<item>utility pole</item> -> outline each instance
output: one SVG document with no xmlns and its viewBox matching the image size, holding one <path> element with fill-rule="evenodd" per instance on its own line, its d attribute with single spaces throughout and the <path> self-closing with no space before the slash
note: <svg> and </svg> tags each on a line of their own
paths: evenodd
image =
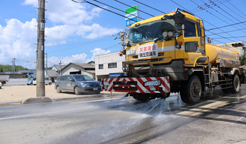
<svg viewBox="0 0 246 144">
<path fill-rule="evenodd" d="M 16 72 L 15 71 L 15 62 L 16 58 L 13 58 L 12 61 L 12 73 Z"/>
<path fill-rule="evenodd" d="M 36 97 L 45 97 L 45 89 L 44 76 L 45 78 L 44 69 L 44 40 L 45 22 L 45 0 L 39 0 L 38 13 L 38 21 L 37 38 L 37 55 L 36 72 L 36 82 L 37 80 L 36 87 Z"/>
<path fill-rule="evenodd" d="M 48 66 L 47 61 L 47 50 L 45 54 L 46 56 L 46 73 L 47 75 L 47 70 Z"/>
<path fill-rule="evenodd" d="M 61 70 L 61 60 L 59 64 L 60 66 L 60 75 L 62 75 Z"/>
</svg>

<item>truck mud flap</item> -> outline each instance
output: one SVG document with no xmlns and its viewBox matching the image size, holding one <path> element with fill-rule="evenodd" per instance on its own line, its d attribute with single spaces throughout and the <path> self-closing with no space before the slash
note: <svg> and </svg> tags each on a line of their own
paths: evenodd
<svg viewBox="0 0 246 144">
<path fill-rule="evenodd" d="M 169 77 L 167 76 L 165 77 L 133 77 L 115 78 L 106 78 L 102 79 L 101 83 L 102 85 L 102 89 L 103 91 L 118 92 L 140 93 L 170 93 L 170 86 Z M 147 86 L 145 85 L 151 81 L 157 82 L 154 84 L 156 85 L 151 85 Z"/>
</svg>

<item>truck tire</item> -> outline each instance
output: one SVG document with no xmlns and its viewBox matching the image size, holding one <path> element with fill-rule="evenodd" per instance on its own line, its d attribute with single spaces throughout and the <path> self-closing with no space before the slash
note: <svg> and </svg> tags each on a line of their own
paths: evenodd
<svg viewBox="0 0 246 144">
<path fill-rule="evenodd" d="M 193 76 L 189 79 L 188 84 L 184 84 L 181 86 L 181 90 L 180 92 L 181 98 L 184 103 L 191 104 L 195 104 L 200 101 L 202 90 L 202 88 L 200 80 L 197 76 Z"/>
<path fill-rule="evenodd" d="M 136 94 L 132 96 L 134 97 L 133 98 L 137 100 L 138 101 L 145 102 L 150 100 L 150 95 L 148 94 Z"/>
<path fill-rule="evenodd" d="M 236 74 L 235 74 L 232 81 L 232 85 L 231 92 L 234 93 L 239 93 L 240 91 L 240 79 L 238 75 Z"/>
</svg>

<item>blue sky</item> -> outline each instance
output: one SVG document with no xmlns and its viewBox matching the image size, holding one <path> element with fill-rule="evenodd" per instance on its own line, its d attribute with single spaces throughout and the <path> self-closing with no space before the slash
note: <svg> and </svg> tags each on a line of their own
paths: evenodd
<svg viewBox="0 0 246 144">
<path fill-rule="evenodd" d="M 117 33 L 122 30 L 126 29 L 124 18 L 86 3 L 75 3 L 70 0 L 45 0 L 49 3 L 46 3 L 46 28 L 45 33 L 46 37 L 45 46 L 45 50 L 48 54 L 48 66 L 53 66 L 61 61 L 64 65 L 70 62 L 87 62 L 94 59 L 95 55 L 119 51 L 123 48 L 119 43 L 121 40 L 114 40 Z M 11 59 L 16 58 L 16 64 L 29 68 L 35 68 L 36 54 L 37 24 L 37 8 L 38 0 L 0 0 L 0 64 L 11 64 Z M 245 13 L 246 0 L 213 0 L 214 5 L 208 0 L 143 0 L 139 1 L 164 12 L 170 12 L 183 7 L 193 13 L 200 18 L 204 20 L 205 28 L 209 29 L 239 22 L 246 21 L 246 11 Z M 237 37 L 239 36 L 246 36 L 246 23 L 242 23 L 237 25 L 211 31 L 206 33 L 207 36 L 214 38 L 213 43 L 215 44 L 241 40 L 246 42 L 246 37 Z M 141 10 L 155 16 L 163 13 L 160 12 L 145 6 L 133 0 L 117 0 L 132 6 L 137 4 Z M 129 7 L 112 0 L 99 1 L 123 10 Z M 93 0 L 88 1 L 123 15 L 124 13 L 101 4 Z M 140 16 L 145 19 L 152 17 L 144 12 L 139 12 Z M 238 29 L 243 29 L 238 31 L 226 33 L 225 32 L 237 30 Z M 220 34 L 220 36 L 212 34 L 211 32 Z M 221 37 L 236 37 L 227 39 Z M 198 8 L 200 5 L 203 9 Z M 182 7 L 178 6 L 179 3 Z"/>
</svg>

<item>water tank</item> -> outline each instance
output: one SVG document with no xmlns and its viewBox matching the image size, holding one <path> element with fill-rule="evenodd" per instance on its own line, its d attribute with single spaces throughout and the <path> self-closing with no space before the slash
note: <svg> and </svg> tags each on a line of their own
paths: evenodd
<svg viewBox="0 0 246 144">
<path fill-rule="evenodd" d="M 206 44 L 206 53 L 208 57 L 209 55 L 209 62 L 214 64 L 216 63 L 216 59 L 221 58 L 229 59 L 234 60 L 239 60 L 239 55 L 236 51 L 232 50 L 229 50 L 229 48 L 226 48 L 211 44 L 207 43 Z"/>
</svg>

